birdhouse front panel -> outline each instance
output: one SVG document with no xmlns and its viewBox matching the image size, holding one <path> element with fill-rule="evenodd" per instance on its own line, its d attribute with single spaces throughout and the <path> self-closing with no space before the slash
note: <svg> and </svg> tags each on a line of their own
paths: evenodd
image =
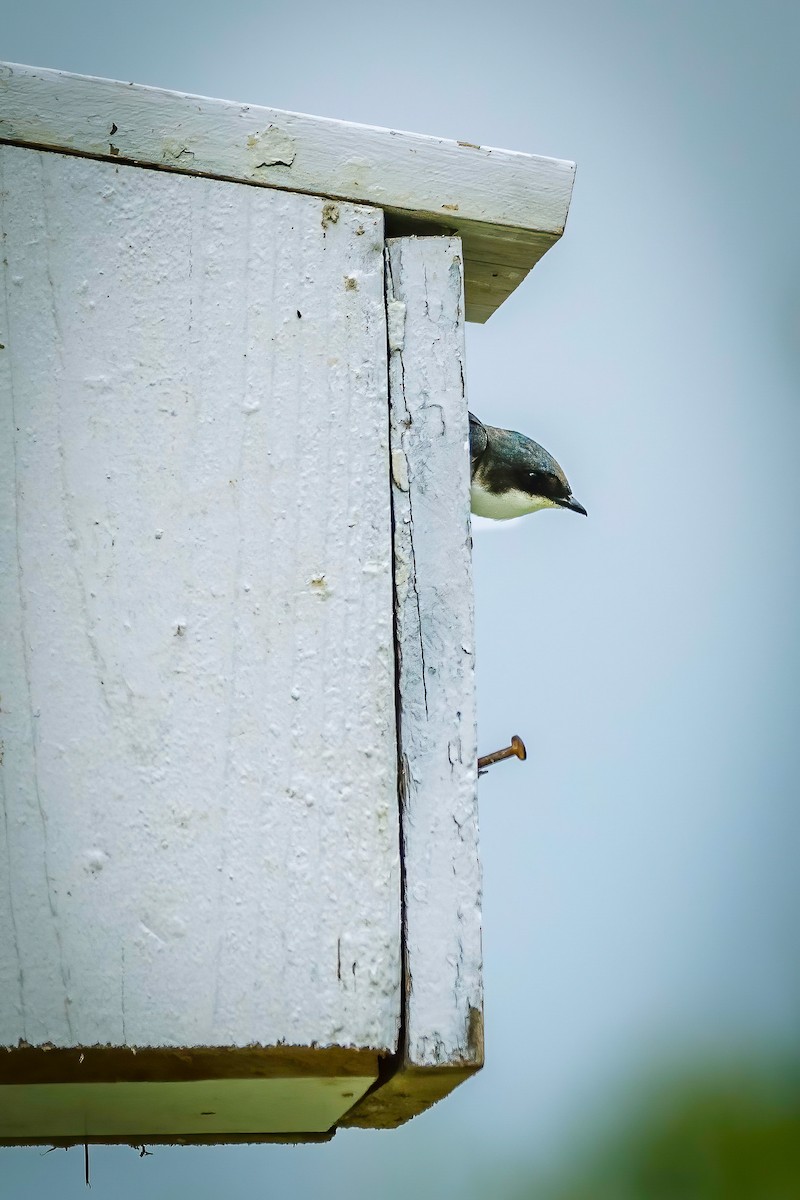
<svg viewBox="0 0 800 1200">
<path fill-rule="evenodd" d="M 0 362 L 3 397 L 3 612 L 7 662 L 2 699 L 8 723 L 4 761 L 8 879 L 0 911 L 0 1045 L 186 1047 L 280 1045 L 394 1049 L 400 1016 L 400 888 L 382 212 L 374 208 L 0 145 L 0 185 L 8 320 Z"/>
</svg>

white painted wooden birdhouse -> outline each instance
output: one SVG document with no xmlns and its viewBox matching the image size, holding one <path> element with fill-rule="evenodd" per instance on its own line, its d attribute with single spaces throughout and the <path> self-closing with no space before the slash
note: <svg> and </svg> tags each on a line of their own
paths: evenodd
<svg viewBox="0 0 800 1200">
<path fill-rule="evenodd" d="M 0 881 L 0 1143 L 211 1141 L 326 1138 L 338 1126 L 393 1127 L 444 1095 L 482 1064 L 481 952 L 464 320 L 485 321 L 563 230 L 574 169 L 564 162 L 36 69 L 0 67 L 0 207 L 4 298 L 0 311 L 0 510 L 3 784 Z"/>
</svg>

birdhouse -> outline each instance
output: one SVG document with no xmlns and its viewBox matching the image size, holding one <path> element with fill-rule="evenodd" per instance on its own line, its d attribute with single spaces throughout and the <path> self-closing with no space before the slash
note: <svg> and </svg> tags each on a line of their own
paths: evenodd
<svg viewBox="0 0 800 1200">
<path fill-rule="evenodd" d="M 479 850 L 477 846 L 474 664 L 464 320 L 485 321 L 562 232 L 574 173 L 571 163 L 22 66 L 0 67 L 0 204 L 4 303 L 0 311 L 0 434 L 3 799 L 0 860 L 0 1144 L 323 1140 L 339 1126 L 395 1127 L 443 1096 L 483 1064 Z"/>
</svg>

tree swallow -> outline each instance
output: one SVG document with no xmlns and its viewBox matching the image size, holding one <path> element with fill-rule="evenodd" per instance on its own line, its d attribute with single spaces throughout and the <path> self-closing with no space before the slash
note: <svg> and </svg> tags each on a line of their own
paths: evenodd
<svg viewBox="0 0 800 1200">
<path fill-rule="evenodd" d="M 471 510 L 474 514 L 499 520 L 513 518 L 549 507 L 562 507 L 587 516 L 586 510 L 572 495 L 570 486 L 559 464 L 543 447 L 529 438 L 516 432 L 484 425 L 470 413 L 471 495 Z"/>
</svg>

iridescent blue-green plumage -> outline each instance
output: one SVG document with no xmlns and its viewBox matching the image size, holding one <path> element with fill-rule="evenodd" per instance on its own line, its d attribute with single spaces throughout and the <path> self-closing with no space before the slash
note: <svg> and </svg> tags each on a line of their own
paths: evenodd
<svg viewBox="0 0 800 1200">
<path fill-rule="evenodd" d="M 586 515 L 586 510 L 573 496 L 567 478 L 557 461 L 538 443 L 517 432 L 485 425 L 469 413 L 472 487 L 471 492 L 472 513 L 496 519 L 509 519 L 549 507 L 562 507 Z"/>
</svg>

